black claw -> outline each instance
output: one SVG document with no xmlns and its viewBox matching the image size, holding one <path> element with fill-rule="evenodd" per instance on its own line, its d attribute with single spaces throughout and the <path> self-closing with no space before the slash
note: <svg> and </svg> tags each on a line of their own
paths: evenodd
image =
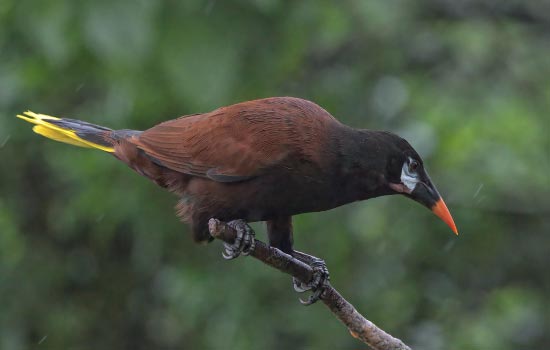
<svg viewBox="0 0 550 350">
<path fill-rule="evenodd" d="M 330 278 L 328 270 L 324 261 L 317 258 L 311 257 L 310 261 L 308 261 L 313 270 L 313 275 L 311 280 L 307 283 L 300 281 L 293 277 L 293 284 L 295 291 L 302 293 L 308 290 L 312 290 L 313 294 L 306 300 L 299 299 L 302 305 L 307 306 L 313 304 L 319 300 Z"/>
<path fill-rule="evenodd" d="M 293 286 L 295 291 L 299 293 L 301 293 L 306 292 L 306 291 L 311 289 L 312 288 L 308 288 L 306 284 L 297 279 L 298 278 L 293 277 Z"/>
<path fill-rule="evenodd" d="M 324 285 L 316 290 L 315 290 L 313 294 L 305 301 L 300 298 L 299 301 L 300 301 L 302 305 L 307 306 L 311 305 L 318 301 L 320 298 L 322 293 L 323 293 L 325 287 Z"/>
<path fill-rule="evenodd" d="M 222 253 L 222 257 L 227 260 L 231 260 L 241 255 L 248 255 L 254 250 L 255 244 L 255 234 L 253 230 L 247 225 L 245 221 L 241 220 L 235 220 L 228 223 L 228 225 L 235 229 L 237 232 L 237 236 L 232 244 L 224 243 L 224 250 Z"/>
<path fill-rule="evenodd" d="M 225 247 L 225 249 L 222 253 L 222 257 L 226 260 L 231 260 L 239 256 L 239 252 L 238 251 L 236 252 L 232 250 L 228 247 Z"/>
</svg>

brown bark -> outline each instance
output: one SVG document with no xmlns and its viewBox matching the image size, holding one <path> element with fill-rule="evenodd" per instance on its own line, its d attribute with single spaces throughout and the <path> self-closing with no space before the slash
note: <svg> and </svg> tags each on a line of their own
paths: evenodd
<svg viewBox="0 0 550 350">
<path fill-rule="evenodd" d="M 367 344 L 375 350 L 412 350 L 400 340 L 391 336 L 363 316 L 328 283 L 327 286 L 321 296 L 322 301 L 341 322 L 345 324 L 353 336 Z M 310 266 L 275 248 L 271 247 L 256 239 L 255 248 L 250 255 L 268 265 L 293 276 L 302 281 L 310 281 L 313 275 L 313 271 Z M 228 243 L 233 243 L 237 234 L 235 230 L 223 222 L 212 218 L 209 222 L 209 229 L 213 237 L 220 239 Z"/>
</svg>

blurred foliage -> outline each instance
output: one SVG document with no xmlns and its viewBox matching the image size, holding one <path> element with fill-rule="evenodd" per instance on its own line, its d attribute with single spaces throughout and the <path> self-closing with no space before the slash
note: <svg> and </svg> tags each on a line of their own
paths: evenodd
<svg viewBox="0 0 550 350">
<path fill-rule="evenodd" d="M 341 120 L 356 127 L 394 130 L 407 138 L 423 156 L 461 231 L 459 238 L 427 210 L 405 198 L 381 198 L 329 211 L 295 216 L 296 248 L 326 259 L 335 286 L 371 320 L 419 349 L 541 349 L 550 347 L 550 175 L 550 1 L 493 0 L 287 1 L 279 0 L 195 1 L 29 1 L 1 0 L 0 5 L 0 271 L 0 349 L 358 349 L 360 345 L 323 306 L 300 307 L 288 277 L 245 257 L 228 263 L 221 258 L 219 241 L 207 246 L 195 245 L 172 211 L 176 199 L 101 152 L 75 148 L 38 137 L 14 115 L 27 110 L 81 119 L 115 128 L 142 129 L 183 114 L 194 113 L 245 100 L 278 95 L 292 95 L 316 101 Z"/>
</svg>

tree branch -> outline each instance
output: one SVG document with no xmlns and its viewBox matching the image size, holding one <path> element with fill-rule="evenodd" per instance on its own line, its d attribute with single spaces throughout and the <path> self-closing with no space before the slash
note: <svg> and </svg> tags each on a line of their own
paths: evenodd
<svg viewBox="0 0 550 350">
<path fill-rule="evenodd" d="M 400 340 L 391 336 L 364 317 L 328 283 L 327 286 L 321 296 L 322 301 L 341 322 L 345 324 L 353 336 L 367 344 L 375 350 L 412 350 Z M 310 281 L 313 276 L 313 271 L 310 266 L 295 258 L 275 248 L 271 247 L 256 239 L 255 248 L 250 255 L 268 265 L 293 276 L 302 281 Z M 210 233 L 214 237 L 222 240 L 228 243 L 232 244 L 236 238 L 237 232 L 225 223 L 215 219 L 210 219 L 209 224 Z"/>
</svg>

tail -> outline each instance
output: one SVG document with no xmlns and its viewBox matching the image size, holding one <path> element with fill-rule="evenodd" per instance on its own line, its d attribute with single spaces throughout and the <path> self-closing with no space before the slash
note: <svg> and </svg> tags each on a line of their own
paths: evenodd
<svg viewBox="0 0 550 350">
<path fill-rule="evenodd" d="M 17 117 L 31 123 L 36 124 L 33 128 L 34 132 L 48 138 L 73 145 L 82 147 L 99 149 L 110 153 L 114 152 L 112 135 L 114 130 L 100 126 L 72 119 L 63 119 L 27 111 Z"/>
</svg>

